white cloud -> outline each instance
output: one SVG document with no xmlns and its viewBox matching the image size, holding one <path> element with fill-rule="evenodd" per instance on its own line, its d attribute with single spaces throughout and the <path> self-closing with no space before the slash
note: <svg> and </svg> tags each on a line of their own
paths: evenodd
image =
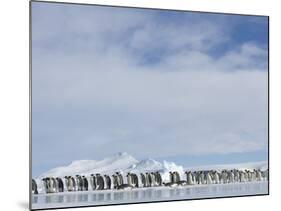
<svg viewBox="0 0 281 211">
<path fill-rule="evenodd" d="M 33 107 L 38 119 L 38 127 L 42 126 L 36 137 L 49 133 L 48 145 L 67 143 L 82 153 L 89 150 L 98 157 L 121 151 L 127 151 L 138 156 L 171 156 L 181 154 L 221 154 L 237 152 L 247 152 L 265 149 L 267 141 L 267 71 L 263 68 L 266 61 L 266 50 L 253 43 L 246 43 L 217 58 L 212 57 L 207 51 L 220 42 L 225 42 L 230 38 L 221 29 L 227 26 L 207 21 L 191 22 L 184 25 L 167 25 L 154 21 L 153 16 L 128 12 L 106 14 L 103 10 L 92 12 L 83 10 L 83 15 L 78 17 L 77 12 L 71 10 L 62 15 L 60 11 L 49 20 L 37 18 L 34 31 L 35 47 L 33 59 Z M 171 51 L 155 65 L 138 65 L 144 54 L 158 48 Z M 64 120 L 57 117 L 57 121 L 40 120 L 41 116 L 49 115 L 49 113 L 65 113 Z M 47 44 L 57 39 L 63 42 L 53 46 Z M 58 21 L 57 16 L 62 17 L 64 21 Z M 44 34 L 45 30 L 53 32 Z M 65 153 L 71 153 L 68 148 Z M 64 29 L 60 28 L 64 22 Z M 34 142 L 41 141 L 35 138 Z"/>
<path fill-rule="evenodd" d="M 199 23 L 193 22 L 187 19 L 183 25 L 166 24 L 160 23 L 155 23 L 151 21 L 144 24 L 144 26 L 135 31 L 130 42 L 131 47 L 141 50 L 149 48 L 155 49 L 160 48 L 160 49 L 167 48 L 170 50 L 176 50 L 180 49 L 185 48 L 196 50 L 205 50 L 209 48 L 215 44 L 220 43 L 226 41 L 227 37 L 222 36 L 222 27 L 211 22 L 205 20 Z"/>
<path fill-rule="evenodd" d="M 264 49 L 258 46 L 253 43 L 246 43 L 234 50 L 229 52 L 225 55 L 219 59 L 218 64 L 223 69 L 233 69 L 231 70 L 239 69 L 248 68 L 246 69 L 262 70 L 266 70 L 267 66 L 267 50 Z"/>
</svg>

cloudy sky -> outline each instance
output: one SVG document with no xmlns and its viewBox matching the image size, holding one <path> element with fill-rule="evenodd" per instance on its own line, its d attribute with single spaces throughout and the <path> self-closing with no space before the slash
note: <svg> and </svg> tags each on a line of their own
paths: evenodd
<svg viewBox="0 0 281 211">
<path fill-rule="evenodd" d="M 149 158 L 174 161 L 185 166 L 257 161 L 267 159 L 267 117 L 267 90 L 268 25 L 266 17 L 231 15 L 139 9 L 32 2 L 32 116 L 33 172 L 35 176 L 53 167 L 68 164 L 73 160 L 82 159 L 101 159 L 119 152 L 127 152 L 138 159 Z"/>
</svg>

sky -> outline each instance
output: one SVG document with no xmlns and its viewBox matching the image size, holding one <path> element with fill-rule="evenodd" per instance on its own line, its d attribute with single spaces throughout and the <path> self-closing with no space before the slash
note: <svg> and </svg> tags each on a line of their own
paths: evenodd
<svg viewBox="0 0 281 211">
<path fill-rule="evenodd" d="M 112 7 L 36 2 L 32 2 L 32 174 L 36 176 L 52 168 L 70 163 L 74 160 L 89 159 L 102 159 L 120 152 L 126 152 L 138 159 L 152 158 L 159 161 L 166 160 L 173 161 L 184 166 L 260 161 L 267 159 L 268 137 L 268 18 L 261 16 L 248 16 L 146 9 Z"/>
</svg>

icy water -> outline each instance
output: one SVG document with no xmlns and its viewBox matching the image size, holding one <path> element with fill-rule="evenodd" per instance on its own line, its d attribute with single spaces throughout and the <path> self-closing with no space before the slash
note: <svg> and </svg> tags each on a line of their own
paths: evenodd
<svg viewBox="0 0 281 211">
<path fill-rule="evenodd" d="M 32 196 L 32 209 L 63 207 L 68 207 L 111 204 L 128 203 L 151 201 L 160 201 L 175 200 L 186 199 L 209 198 L 215 197 L 238 196 L 245 195 L 268 194 L 268 182 L 252 182 L 250 183 L 239 183 L 211 185 L 206 185 L 188 186 L 171 188 L 167 187 L 142 188 L 130 190 L 111 190 L 95 191 L 73 192 L 69 192 L 50 194 L 41 194 Z"/>
</svg>

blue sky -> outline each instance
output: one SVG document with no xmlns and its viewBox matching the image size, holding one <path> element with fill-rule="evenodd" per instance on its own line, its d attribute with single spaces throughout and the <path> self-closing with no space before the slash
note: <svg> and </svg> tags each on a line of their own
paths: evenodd
<svg viewBox="0 0 281 211">
<path fill-rule="evenodd" d="M 51 168 L 69 163 L 73 160 L 84 159 L 101 159 L 116 153 L 125 151 L 139 159 L 150 158 L 174 161 L 184 166 L 258 161 L 267 159 L 267 75 L 268 25 L 266 17 L 217 14 L 140 9 L 32 2 L 32 105 L 33 175 L 35 176 Z"/>
</svg>

